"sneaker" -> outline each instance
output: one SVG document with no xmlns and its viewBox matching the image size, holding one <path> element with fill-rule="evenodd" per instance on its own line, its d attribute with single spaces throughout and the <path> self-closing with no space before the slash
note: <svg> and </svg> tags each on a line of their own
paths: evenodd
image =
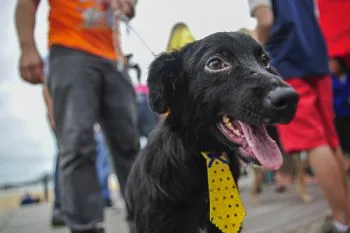
<svg viewBox="0 0 350 233">
<path fill-rule="evenodd" d="M 350 233 L 350 229 L 349 228 L 347 232 L 345 232 L 339 231 L 333 224 L 333 219 L 330 217 L 326 217 L 325 221 L 321 229 L 320 233 Z"/>
<path fill-rule="evenodd" d="M 54 227 L 58 227 L 65 226 L 65 223 L 61 212 L 60 209 L 55 209 L 57 208 L 53 209 L 51 220 L 51 225 Z"/>
</svg>

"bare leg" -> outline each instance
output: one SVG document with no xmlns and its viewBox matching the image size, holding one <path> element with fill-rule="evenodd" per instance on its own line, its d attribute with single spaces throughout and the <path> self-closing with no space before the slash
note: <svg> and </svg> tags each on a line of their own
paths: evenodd
<svg viewBox="0 0 350 233">
<path fill-rule="evenodd" d="M 297 192 L 301 199 L 305 202 L 310 202 L 312 199 L 308 192 L 307 187 L 305 176 L 305 171 L 307 167 L 308 163 L 309 162 L 305 159 L 301 158 L 301 154 L 299 153 L 295 153 L 292 155 L 293 157 L 296 169 L 296 176 Z"/>
<path fill-rule="evenodd" d="M 252 203 L 254 206 L 258 206 L 259 204 L 259 200 L 258 195 L 259 197 L 259 192 L 261 188 L 263 181 L 264 176 L 264 172 L 262 168 L 254 168 L 255 179 L 254 182 L 252 189 Z"/>
<path fill-rule="evenodd" d="M 338 163 L 339 163 L 341 168 L 344 168 L 342 169 L 341 170 L 343 179 L 343 183 L 346 191 L 347 197 L 349 193 L 347 182 L 347 178 L 348 162 L 346 157 L 345 157 L 343 152 L 341 148 L 339 147 L 334 150 L 334 154 L 335 153 Z"/>
<path fill-rule="evenodd" d="M 345 158 L 346 156 L 345 160 L 346 166 L 346 174 L 350 172 L 350 158 L 349 160 L 350 155 L 347 153 L 345 153 Z"/>
<path fill-rule="evenodd" d="M 310 151 L 309 156 L 310 163 L 315 173 L 316 177 L 327 200 L 332 210 L 333 216 L 335 220 L 346 225 L 350 220 L 350 202 L 347 196 L 347 192 L 344 186 L 343 179 L 344 181 L 343 171 L 338 162 L 334 154 L 331 149 L 327 146 L 321 146 Z"/>
</svg>

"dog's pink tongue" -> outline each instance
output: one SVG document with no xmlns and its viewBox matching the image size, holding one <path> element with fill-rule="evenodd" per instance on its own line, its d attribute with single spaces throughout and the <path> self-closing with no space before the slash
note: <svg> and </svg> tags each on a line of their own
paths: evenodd
<svg viewBox="0 0 350 233">
<path fill-rule="evenodd" d="M 253 155 L 261 164 L 265 168 L 271 170 L 276 170 L 280 168 L 283 164 L 283 160 L 282 155 L 275 141 L 271 139 L 266 130 L 264 126 L 251 126 L 241 122 L 239 122 L 241 126 L 246 140 L 253 153 Z"/>
</svg>

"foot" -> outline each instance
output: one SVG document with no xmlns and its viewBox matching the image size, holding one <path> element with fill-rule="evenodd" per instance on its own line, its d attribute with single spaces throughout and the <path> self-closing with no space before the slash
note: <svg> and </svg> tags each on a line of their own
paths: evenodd
<svg viewBox="0 0 350 233">
<path fill-rule="evenodd" d="M 299 195 L 301 199 L 303 202 L 308 203 L 312 201 L 312 196 L 308 194 L 301 194 L 303 195 Z"/>
<path fill-rule="evenodd" d="M 297 186 L 297 192 L 300 198 L 303 202 L 307 203 L 312 201 L 312 196 L 308 194 L 308 193 L 305 188 L 301 188 L 300 186 Z"/>
<path fill-rule="evenodd" d="M 259 205 L 259 199 L 257 194 L 252 194 L 251 198 L 251 202 L 254 207 L 258 207 Z"/>
<path fill-rule="evenodd" d="M 65 226 L 65 222 L 64 222 L 62 214 L 60 210 L 61 209 L 54 209 L 52 213 L 51 221 L 51 225 L 54 227 L 56 227 Z"/>
<path fill-rule="evenodd" d="M 327 217 L 321 229 L 320 233 L 350 233 L 350 229 L 349 229 L 345 232 L 338 230 L 333 224 L 333 218 L 329 217 Z"/>
</svg>

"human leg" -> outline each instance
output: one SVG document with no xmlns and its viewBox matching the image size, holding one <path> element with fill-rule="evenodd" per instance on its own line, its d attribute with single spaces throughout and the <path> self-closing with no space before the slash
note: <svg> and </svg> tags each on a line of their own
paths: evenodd
<svg viewBox="0 0 350 233">
<path fill-rule="evenodd" d="M 350 116 L 336 116 L 335 119 L 335 124 L 337 132 L 339 137 L 341 148 L 342 149 L 345 156 L 344 160 L 345 168 L 347 172 L 350 172 L 350 132 L 349 128 L 350 124 Z M 335 154 L 339 153 L 337 150 Z M 337 155 L 342 158 L 341 155 Z"/>
<path fill-rule="evenodd" d="M 95 57 L 80 51 L 63 47 L 55 46 L 50 49 L 50 71 L 48 83 L 53 100 L 57 137 L 60 148 L 60 164 L 59 168 L 60 190 L 65 195 L 61 195 L 61 208 L 68 226 L 73 232 L 80 231 L 93 231 L 99 227 L 103 221 L 103 203 L 99 185 L 96 173 L 95 161 L 96 157 L 96 144 L 94 138 L 93 125 L 96 121 L 99 107 L 99 95 L 101 79 L 99 71 L 99 59 Z"/>
<path fill-rule="evenodd" d="M 113 63 L 107 63 L 104 75 L 104 92 L 102 102 L 102 110 L 101 122 L 111 154 L 114 165 L 115 171 L 117 175 L 122 195 L 124 195 L 126 180 L 134 160 L 139 149 L 139 140 L 137 122 L 138 118 L 136 102 L 136 96 L 130 78 L 125 74 L 117 71 Z"/>
<path fill-rule="evenodd" d="M 309 150 L 309 158 L 311 166 L 315 172 L 315 175 L 337 221 L 347 223 L 350 208 L 344 185 L 344 178 L 341 171 L 342 169 L 339 164 L 334 153 L 329 147 L 336 144 L 337 139 L 333 137 L 331 142 L 326 134 L 327 128 L 324 123 L 319 108 L 319 95 L 316 81 L 309 79 L 296 78 L 286 81 L 296 89 L 300 96 L 297 112 L 292 122 L 285 126 L 278 126 L 282 143 L 287 153 Z"/>
<path fill-rule="evenodd" d="M 337 131 L 336 126 L 334 122 L 335 116 L 333 106 L 333 92 L 331 86 L 332 86 L 331 77 L 327 76 L 317 78 L 314 82 L 317 88 L 318 96 L 318 100 L 317 102 L 320 118 L 325 129 L 325 135 L 327 139 L 328 144 L 332 149 L 337 159 L 339 166 L 343 168 L 343 183 L 347 191 L 346 171 L 345 173 L 346 167 L 345 160 L 343 150 L 342 150 Z M 350 131 L 347 126 L 344 125 L 345 129 L 348 129 L 347 132 Z"/>
<path fill-rule="evenodd" d="M 334 219 L 343 224 L 348 224 L 350 220 L 350 207 L 345 188 L 342 182 L 341 183 L 343 173 L 342 173 L 337 160 L 334 154 L 329 146 L 321 146 L 314 149 L 310 150 L 309 155 L 310 164 L 315 173 L 315 175 L 322 190 L 328 202 L 333 214 Z"/>
<path fill-rule="evenodd" d="M 60 193 L 59 186 L 59 152 L 57 152 L 56 159 L 55 159 L 54 178 L 54 201 L 51 219 L 51 225 L 55 227 L 58 226 L 64 226 L 65 224 L 62 214 L 61 209 Z"/>
<path fill-rule="evenodd" d="M 105 142 L 104 136 L 102 131 L 100 130 L 95 130 L 95 136 L 97 144 L 97 154 L 96 163 L 97 173 L 99 181 L 101 188 L 102 195 L 104 199 L 105 206 L 111 206 L 111 199 L 108 187 L 108 177 L 110 173 L 111 175 L 111 168 L 108 157 L 110 156 L 109 151 Z"/>
<path fill-rule="evenodd" d="M 308 161 L 307 157 L 305 159 L 305 154 L 307 156 L 307 152 L 302 152 L 298 153 L 293 153 L 292 156 L 293 158 L 296 171 L 296 174 L 295 178 L 297 186 L 297 191 L 302 201 L 307 202 L 311 202 L 312 198 L 309 193 L 307 188 L 306 177 L 306 170 L 308 165 Z"/>
</svg>

